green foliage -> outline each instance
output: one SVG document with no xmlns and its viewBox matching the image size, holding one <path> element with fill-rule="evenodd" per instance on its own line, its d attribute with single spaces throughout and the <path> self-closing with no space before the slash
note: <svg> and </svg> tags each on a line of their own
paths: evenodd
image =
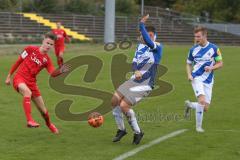
<svg viewBox="0 0 240 160">
<path fill-rule="evenodd" d="M 17 0 L 0 0 L 0 10 L 7 10 L 5 11 L 9 10 L 7 11 L 14 9 L 17 4 Z"/>
<path fill-rule="evenodd" d="M 55 11 L 55 7 L 58 2 L 58 0 L 35 0 L 34 2 L 34 6 L 39 12 L 43 12 L 48 13 L 53 12 Z"/>
<path fill-rule="evenodd" d="M 70 12 L 82 14 L 99 15 L 104 15 L 104 6 L 105 0 L 0 0 L 0 10 L 5 11 L 11 11 L 16 12 L 21 10 L 25 12 L 42 12 L 46 13 L 61 12 Z M 150 6 L 158 6 L 164 8 L 172 8 L 177 11 L 184 12 L 200 16 L 203 12 L 208 13 L 211 19 L 230 22 L 240 22 L 240 10 L 239 12 L 240 4 L 240 0 L 180 0 L 145 0 L 143 4 Z M 139 12 L 139 5 L 141 4 L 141 0 L 116 0 L 116 15 L 137 15 Z"/>
<path fill-rule="evenodd" d="M 89 1 L 83 0 L 70 0 L 66 7 L 66 11 L 77 13 L 90 14 L 99 14 L 96 12 L 101 12 L 101 11 L 98 6 L 98 3 L 94 3 L 97 1 L 95 0 L 87 0 Z"/>
<path fill-rule="evenodd" d="M 169 8 L 177 1 L 175 0 L 145 0 L 144 3 L 145 5 L 154 6 L 158 6 L 164 8 Z M 137 4 L 141 5 L 139 4 L 141 4 L 141 0 L 136 0 Z"/>
<path fill-rule="evenodd" d="M 199 15 L 204 11 L 208 12 L 210 16 L 210 18 L 223 21 L 231 21 L 240 22 L 238 16 L 239 18 L 239 11 L 238 11 L 240 7 L 240 0 L 227 0 L 229 1 L 223 0 L 200 0 L 202 1 L 195 0 L 187 0 L 189 1 L 181 0 L 176 0 L 178 1 L 174 4 L 173 8 L 179 11 L 182 11 L 194 14 Z"/>
<path fill-rule="evenodd" d="M 139 8 L 135 1 L 129 0 L 131 1 L 127 0 L 116 0 L 116 12 L 122 14 L 127 14 L 136 15 L 138 12 L 138 8 Z"/>
</svg>

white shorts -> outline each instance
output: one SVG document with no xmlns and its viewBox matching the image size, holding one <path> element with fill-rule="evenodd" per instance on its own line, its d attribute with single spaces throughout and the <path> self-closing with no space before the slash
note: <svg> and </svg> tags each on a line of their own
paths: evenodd
<svg viewBox="0 0 240 160">
<path fill-rule="evenodd" d="M 117 90 L 121 95 L 125 97 L 128 101 L 129 102 L 134 106 L 135 105 L 139 102 L 145 97 L 147 97 L 150 93 L 152 89 L 150 86 L 149 86 L 145 84 L 149 84 L 148 83 L 144 81 L 145 82 L 139 83 L 136 82 L 132 79 L 127 80 L 129 81 L 125 81 L 122 85 L 121 84 Z"/>
<path fill-rule="evenodd" d="M 211 100 L 212 94 L 213 83 L 207 84 L 202 82 L 202 81 L 195 79 L 192 82 L 192 86 L 196 97 L 198 97 L 200 95 L 204 95 L 205 97 L 205 99 L 206 103 L 210 104 Z"/>
</svg>

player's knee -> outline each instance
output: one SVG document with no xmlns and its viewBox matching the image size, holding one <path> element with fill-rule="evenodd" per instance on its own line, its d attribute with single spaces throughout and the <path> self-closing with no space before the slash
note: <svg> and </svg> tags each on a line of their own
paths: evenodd
<svg viewBox="0 0 240 160">
<path fill-rule="evenodd" d="M 120 106 L 122 112 L 126 115 L 126 114 L 129 110 L 131 108 L 124 106 Z"/>
<path fill-rule="evenodd" d="M 207 112 L 208 110 L 208 103 L 205 103 L 207 102 L 203 99 L 204 100 L 199 100 L 199 104 L 203 106 L 204 108 L 204 112 Z"/>
<path fill-rule="evenodd" d="M 200 97 L 199 97 L 198 101 L 200 105 L 205 106 L 206 106 L 206 103 L 205 98 L 206 97 L 202 96 Z"/>
<path fill-rule="evenodd" d="M 23 95 L 26 97 L 31 97 L 32 96 L 32 92 L 28 89 L 26 89 L 23 91 Z"/>
<path fill-rule="evenodd" d="M 200 105 L 205 106 L 205 101 L 204 100 L 200 100 L 199 103 Z"/>
</svg>

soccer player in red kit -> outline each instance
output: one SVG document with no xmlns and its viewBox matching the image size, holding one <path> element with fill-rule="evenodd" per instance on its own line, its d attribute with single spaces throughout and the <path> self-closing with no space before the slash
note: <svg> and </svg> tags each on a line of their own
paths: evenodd
<svg viewBox="0 0 240 160">
<path fill-rule="evenodd" d="M 52 30 L 52 32 L 56 35 L 57 39 L 55 41 L 55 46 L 54 44 L 55 50 L 55 54 L 57 58 L 57 62 L 59 66 L 60 67 L 63 63 L 63 55 L 65 47 L 64 42 L 66 38 L 67 43 L 68 42 L 70 42 L 70 39 L 66 33 L 62 28 L 61 30 L 61 24 L 59 21 L 57 24 L 56 22 L 57 28 Z"/>
<path fill-rule="evenodd" d="M 31 100 L 33 101 L 42 115 L 45 120 L 47 126 L 52 133 L 58 134 L 58 130 L 55 125 L 51 123 L 47 109 L 45 105 L 39 89 L 36 83 L 36 77 L 39 72 L 44 68 L 46 68 L 49 74 L 54 77 L 59 75 L 70 70 L 69 66 L 63 64 L 62 67 L 55 70 L 51 60 L 47 54 L 54 44 L 56 37 L 53 33 L 47 33 L 44 38 L 41 46 L 27 46 L 21 54 L 16 62 L 12 67 L 6 79 L 5 84 L 10 85 L 11 80 L 11 76 L 16 70 L 16 73 L 13 79 L 13 86 L 19 93 L 23 95 L 23 106 L 25 114 L 27 121 L 27 127 L 39 127 L 39 123 L 35 122 L 31 115 Z"/>
</svg>

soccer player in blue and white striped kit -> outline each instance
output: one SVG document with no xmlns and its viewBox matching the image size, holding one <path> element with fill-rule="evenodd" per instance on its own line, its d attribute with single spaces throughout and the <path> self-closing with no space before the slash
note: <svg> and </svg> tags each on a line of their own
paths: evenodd
<svg viewBox="0 0 240 160">
<path fill-rule="evenodd" d="M 191 102 L 188 100 L 185 101 L 185 116 L 188 117 L 190 113 L 191 108 L 196 110 L 196 132 L 204 132 L 204 129 L 202 127 L 203 113 L 207 111 L 211 101 L 213 84 L 214 84 L 214 76 L 213 71 L 222 67 L 223 65 L 221 53 L 219 48 L 215 44 L 208 42 L 207 37 L 207 29 L 202 26 L 197 26 L 194 30 L 194 35 L 196 44 L 190 50 L 188 55 L 186 68 L 188 79 L 191 83 L 196 97 L 198 101 L 196 102 Z"/>
<path fill-rule="evenodd" d="M 127 134 L 126 129 L 124 124 L 123 113 L 127 118 L 129 123 L 133 131 L 134 131 L 133 144 L 139 144 L 144 134 L 140 128 L 137 121 L 135 114 L 132 107 L 145 97 L 148 96 L 154 87 L 154 80 L 157 72 L 157 68 L 160 62 L 162 55 L 162 47 L 159 43 L 155 42 L 156 38 L 156 33 L 155 28 L 151 26 L 145 27 L 144 23 L 148 19 L 148 15 L 142 18 L 139 25 L 140 30 L 141 34 L 141 41 L 138 45 L 133 60 L 132 66 L 134 73 L 130 79 L 126 81 L 121 85 L 119 87 L 114 94 L 112 98 L 113 115 L 116 121 L 118 129 L 116 136 L 113 138 L 113 142 L 120 141 L 123 136 Z"/>
</svg>

